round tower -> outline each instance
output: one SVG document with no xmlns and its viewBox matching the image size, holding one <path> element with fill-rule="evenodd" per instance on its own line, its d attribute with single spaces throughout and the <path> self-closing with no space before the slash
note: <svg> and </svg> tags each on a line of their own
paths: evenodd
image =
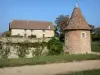
<svg viewBox="0 0 100 75">
<path fill-rule="evenodd" d="M 65 47 L 64 51 L 69 53 L 72 54 L 78 54 L 91 53 L 91 44 L 90 31 L 91 29 L 85 19 L 81 12 L 81 11 L 78 6 L 78 4 L 76 4 L 76 6 L 73 11 L 69 22 L 68 26 L 66 26 L 65 31 Z"/>
</svg>

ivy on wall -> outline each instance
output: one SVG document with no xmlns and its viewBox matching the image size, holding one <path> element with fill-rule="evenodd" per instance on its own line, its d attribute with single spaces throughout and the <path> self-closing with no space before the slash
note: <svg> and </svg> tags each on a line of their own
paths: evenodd
<svg viewBox="0 0 100 75">
<path fill-rule="evenodd" d="M 35 50 L 32 50 L 32 55 L 35 56 L 33 55 L 38 56 L 40 56 L 41 55 L 43 50 L 46 46 L 47 43 L 43 41 L 41 42 L 39 42 L 31 43 L 27 41 L 21 42 L 13 43 L 9 41 L 10 42 L 6 42 L 5 44 L 1 42 L 0 43 L 0 56 L 3 58 L 8 58 L 8 57 L 10 53 L 10 49 L 12 45 L 17 51 L 16 50 L 16 55 L 17 53 L 18 57 L 22 58 L 27 57 L 25 56 L 29 54 L 29 48 L 35 48 Z"/>
<path fill-rule="evenodd" d="M 32 42 L 25 41 L 23 42 L 12 43 L 12 42 L 8 40 L 8 42 L 2 43 L 4 42 L 0 42 L 0 57 L 4 58 L 8 58 L 9 54 L 11 54 L 11 47 L 15 48 L 14 49 L 13 51 L 15 51 L 18 57 L 23 58 L 25 58 L 31 51 L 32 53 L 32 55 L 35 56 L 41 56 L 44 49 L 47 48 L 48 49 L 48 53 L 47 51 L 46 55 L 54 55 L 59 54 L 63 52 L 63 45 L 61 41 L 58 40 L 60 39 L 53 38 L 47 42 L 44 41 L 40 42 L 40 41 L 32 43 Z M 30 49 L 33 48 L 35 49 Z"/>
<path fill-rule="evenodd" d="M 10 53 L 10 45 L 7 43 L 0 43 L 0 57 L 3 58 L 8 58 L 8 57 Z"/>
</svg>

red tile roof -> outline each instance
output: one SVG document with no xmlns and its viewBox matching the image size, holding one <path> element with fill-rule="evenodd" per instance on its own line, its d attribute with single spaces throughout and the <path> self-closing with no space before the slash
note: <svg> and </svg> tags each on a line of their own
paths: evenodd
<svg viewBox="0 0 100 75">
<path fill-rule="evenodd" d="M 74 30 L 72 29 L 76 30 L 74 29 L 80 29 L 91 30 L 91 29 L 85 19 L 81 12 L 81 10 L 77 7 L 75 7 L 73 11 L 72 15 L 69 22 L 68 26 L 66 26 L 65 30 Z"/>
<path fill-rule="evenodd" d="M 10 22 L 10 24 L 9 28 L 12 29 L 28 29 L 41 30 L 41 29 L 44 30 L 42 29 L 49 30 L 54 30 L 54 26 L 53 26 L 52 22 L 48 22 L 40 21 L 34 21 L 20 20 L 14 20 Z"/>
</svg>

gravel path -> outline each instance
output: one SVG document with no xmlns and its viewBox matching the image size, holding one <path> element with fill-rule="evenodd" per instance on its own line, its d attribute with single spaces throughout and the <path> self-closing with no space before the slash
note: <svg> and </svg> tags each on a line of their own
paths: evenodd
<svg viewBox="0 0 100 75">
<path fill-rule="evenodd" d="M 0 71 L 0 75 L 52 75 L 60 73 L 67 73 L 77 71 L 87 70 L 96 69 L 100 69 L 100 60 L 90 60 L 86 61 L 75 62 L 61 63 L 56 63 L 52 64 L 40 65 L 33 65 L 29 66 L 15 67 L 1 68 Z"/>
</svg>

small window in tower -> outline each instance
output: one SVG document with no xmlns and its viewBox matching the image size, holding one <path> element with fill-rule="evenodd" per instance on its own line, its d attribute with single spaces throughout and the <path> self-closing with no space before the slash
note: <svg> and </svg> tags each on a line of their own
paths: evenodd
<svg viewBox="0 0 100 75">
<path fill-rule="evenodd" d="M 86 33 L 84 32 L 82 32 L 81 36 L 84 38 L 86 38 Z"/>
</svg>

